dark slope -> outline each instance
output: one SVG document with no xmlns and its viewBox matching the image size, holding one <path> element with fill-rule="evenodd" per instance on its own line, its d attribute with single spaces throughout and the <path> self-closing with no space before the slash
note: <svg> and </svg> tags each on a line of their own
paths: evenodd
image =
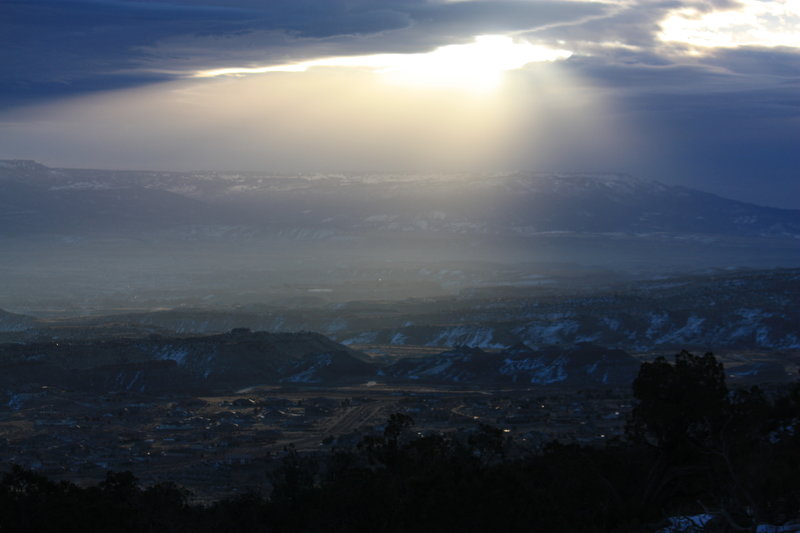
<svg viewBox="0 0 800 533">
<path fill-rule="evenodd" d="M 17 390 L 22 386 L 49 386 L 100 393 L 119 391 L 150 393 L 233 391 L 250 386 L 288 384 L 334 386 L 375 380 L 406 383 L 513 386 L 551 385 L 578 386 L 629 385 L 636 373 L 639 362 L 620 350 L 609 350 L 586 344 L 568 348 L 556 348 L 534 351 L 522 345 L 497 353 L 488 353 L 476 348 L 458 348 L 433 356 L 403 359 L 385 367 L 369 362 L 362 354 L 314 333 L 271 333 L 234 330 L 226 334 L 197 337 L 163 337 L 154 335 L 143 339 L 123 339 L 0 345 L 0 390 Z"/>
<path fill-rule="evenodd" d="M 461 347 L 435 356 L 403 359 L 381 371 L 389 379 L 447 384 L 523 385 L 604 386 L 627 386 L 634 380 L 639 368 L 639 362 L 623 351 L 605 349 L 588 344 L 581 344 L 570 348 L 560 348 L 556 347 L 535 351 L 523 345 L 518 345 L 498 353 L 488 353 L 476 348 Z"/>
<path fill-rule="evenodd" d="M 25 315 L 8 312 L 0 309 L 0 332 L 12 332 L 23 331 L 36 326 L 37 324 L 37 319 Z"/>
<path fill-rule="evenodd" d="M 231 390 L 261 384 L 299 383 L 314 384 L 346 383 L 368 379 L 374 375 L 373 367 L 359 358 L 360 354 L 315 333 L 252 333 L 246 330 L 235 330 L 228 334 L 186 338 L 153 336 L 145 339 L 122 339 L 102 341 L 77 341 L 0 345 L 0 389 L 26 384 L 58 386 L 63 388 L 98 391 L 173 392 L 189 390 Z"/>
</svg>

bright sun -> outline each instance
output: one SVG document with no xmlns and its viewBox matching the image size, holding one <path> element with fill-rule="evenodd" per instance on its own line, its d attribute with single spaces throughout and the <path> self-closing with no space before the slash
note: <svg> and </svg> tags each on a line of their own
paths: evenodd
<svg viewBox="0 0 800 533">
<path fill-rule="evenodd" d="M 387 79 L 393 82 L 410 85 L 456 87 L 479 91 L 486 91 L 497 87 L 505 71 L 517 69 L 529 63 L 564 59 L 572 55 L 569 51 L 539 46 L 523 41 L 514 41 L 511 37 L 496 35 L 477 36 L 472 43 L 444 46 L 427 53 L 411 54 L 382 54 L 325 58 L 292 64 L 252 68 L 227 68 L 198 72 L 194 77 L 211 77 L 227 75 L 242 75 L 272 72 L 302 72 L 314 67 L 356 67 L 367 68 L 385 75 Z"/>
</svg>

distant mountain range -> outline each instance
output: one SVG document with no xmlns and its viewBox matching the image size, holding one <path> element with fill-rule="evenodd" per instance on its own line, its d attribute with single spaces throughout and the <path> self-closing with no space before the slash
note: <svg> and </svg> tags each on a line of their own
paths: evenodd
<svg viewBox="0 0 800 533">
<path fill-rule="evenodd" d="M 212 207 L 190 198 L 167 191 L 135 185 L 116 186 L 112 183 L 87 185 L 73 174 L 63 171 L 52 170 L 32 161 L 0 161 L 0 233 L 15 236 L 33 233 L 83 234 L 87 232 L 124 234 L 167 229 L 176 226 L 201 223 L 211 213 L 220 224 L 225 218 L 214 212 Z"/>
<path fill-rule="evenodd" d="M 7 289 L 0 292 L 0 308 L 36 311 L 77 311 L 223 306 L 257 303 L 288 306 L 455 295 L 467 290 L 505 286 L 520 289 L 550 285 L 568 289 L 575 283 L 590 283 L 589 276 L 625 279 L 714 269 L 800 267 L 800 210 L 773 209 L 725 199 L 708 193 L 620 175 L 510 173 L 445 175 L 377 174 L 279 175 L 253 173 L 116 171 L 49 168 L 32 161 L 0 160 L 0 276 Z M 396 324 L 375 324 L 367 328 L 329 320 L 309 328 L 345 340 L 369 330 L 381 338 L 390 331 L 437 345 L 442 330 L 430 333 Z M 508 345 L 537 338 L 494 324 L 491 335 Z M 474 342 L 475 328 L 445 333 L 452 342 Z M 688 318 L 680 315 L 667 321 L 680 329 Z M 290 325 L 271 324 L 256 327 L 273 331 Z M 230 322 L 227 329 L 245 324 Z"/>
<path fill-rule="evenodd" d="M 0 160 L 0 232 L 17 235 L 27 232 L 79 232 L 106 233 L 159 230 L 194 235 L 224 231 L 240 236 L 258 234 L 321 240 L 368 232 L 462 234 L 526 237 L 555 232 L 693 234 L 786 237 L 800 237 L 800 210 L 786 210 L 752 205 L 684 187 L 670 186 L 624 175 L 592 174 L 409 175 L 405 174 L 302 175 L 202 172 L 157 172 L 51 169 L 30 160 Z"/>
</svg>

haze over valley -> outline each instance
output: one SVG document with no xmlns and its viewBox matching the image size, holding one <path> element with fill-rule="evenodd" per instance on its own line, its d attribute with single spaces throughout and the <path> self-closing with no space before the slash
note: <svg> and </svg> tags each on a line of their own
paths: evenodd
<svg viewBox="0 0 800 533">
<path fill-rule="evenodd" d="M 800 0 L 269 0 L 15 0 L 0 2 L 0 531 L 347 533 L 351 532 L 800 533 L 800 32 Z"/>
<path fill-rule="evenodd" d="M 164 172 L 50 168 L 30 160 L 0 161 L 4 290 L 0 296 L 0 358 L 6 438 L 0 448 L 18 464 L 77 481 L 101 479 L 104 469 L 130 469 L 149 484 L 169 476 L 209 500 L 261 485 L 240 466 L 258 464 L 289 446 L 306 454 L 353 444 L 374 433 L 392 412 L 411 413 L 422 433 L 476 431 L 476 424 L 497 423 L 516 441 L 514 454 L 535 452 L 550 439 L 599 445 L 607 438 L 622 436 L 633 405 L 629 391 L 642 363 L 684 350 L 717 352 L 731 386 L 787 386 L 800 367 L 800 244 L 800 211 L 760 206 L 623 174 L 559 173 L 346 173 Z M 82 432 L 78 419 L 108 418 L 111 425 Z M 121 449 L 115 439 L 119 432 L 127 436 Z M 35 425 L 20 430 L 19 420 Z"/>
<path fill-rule="evenodd" d="M 201 172 L 153 172 L 52 169 L 31 161 L 7 160 L 0 167 L 5 290 L 0 297 L 1 308 L 25 313 L 62 315 L 186 306 L 208 308 L 231 305 L 337 303 L 353 300 L 396 300 L 411 297 L 457 296 L 474 289 L 590 287 L 648 278 L 726 269 L 792 267 L 800 260 L 800 211 L 770 208 L 725 199 L 712 194 L 624 175 L 507 173 L 503 174 L 452 174 L 366 173 L 313 175 Z"/>
</svg>

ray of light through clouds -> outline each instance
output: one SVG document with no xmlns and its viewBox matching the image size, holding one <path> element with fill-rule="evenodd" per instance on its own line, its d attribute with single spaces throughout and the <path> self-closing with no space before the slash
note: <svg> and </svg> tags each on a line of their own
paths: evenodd
<svg viewBox="0 0 800 533">
<path fill-rule="evenodd" d="M 212 77 L 224 75 L 242 75 L 281 71 L 302 72 L 315 67 L 366 67 L 386 75 L 388 79 L 403 84 L 428 86 L 447 86 L 470 90 L 486 91 L 497 88 L 505 71 L 518 69 L 531 62 L 550 61 L 565 59 L 572 55 L 571 51 L 534 45 L 527 42 L 514 42 L 511 37 L 499 35 L 476 36 L 473 43 L 442 46 L 428 53 L 408 54 L 385 54 L 324 58 L 292 64 L 250 68 L 224 68 L 198 72 L 196 77 Z"/>
<path fill-rule="evenodd" d="M 789 207 L 800 207 L 800 37 L 800 0 L 673 0 L 537 1 L 515 0 L 425 1 L 360 0 L 351 2 L 320 0 L 230 1 L 36 0 L 0 3 L 0 135 L 1 157 L 27 157 L 62 166 L 284 170 L 429 168 L 627 171 L 645 177 L 707 189 L 727 196 Z"/>
</svg>

